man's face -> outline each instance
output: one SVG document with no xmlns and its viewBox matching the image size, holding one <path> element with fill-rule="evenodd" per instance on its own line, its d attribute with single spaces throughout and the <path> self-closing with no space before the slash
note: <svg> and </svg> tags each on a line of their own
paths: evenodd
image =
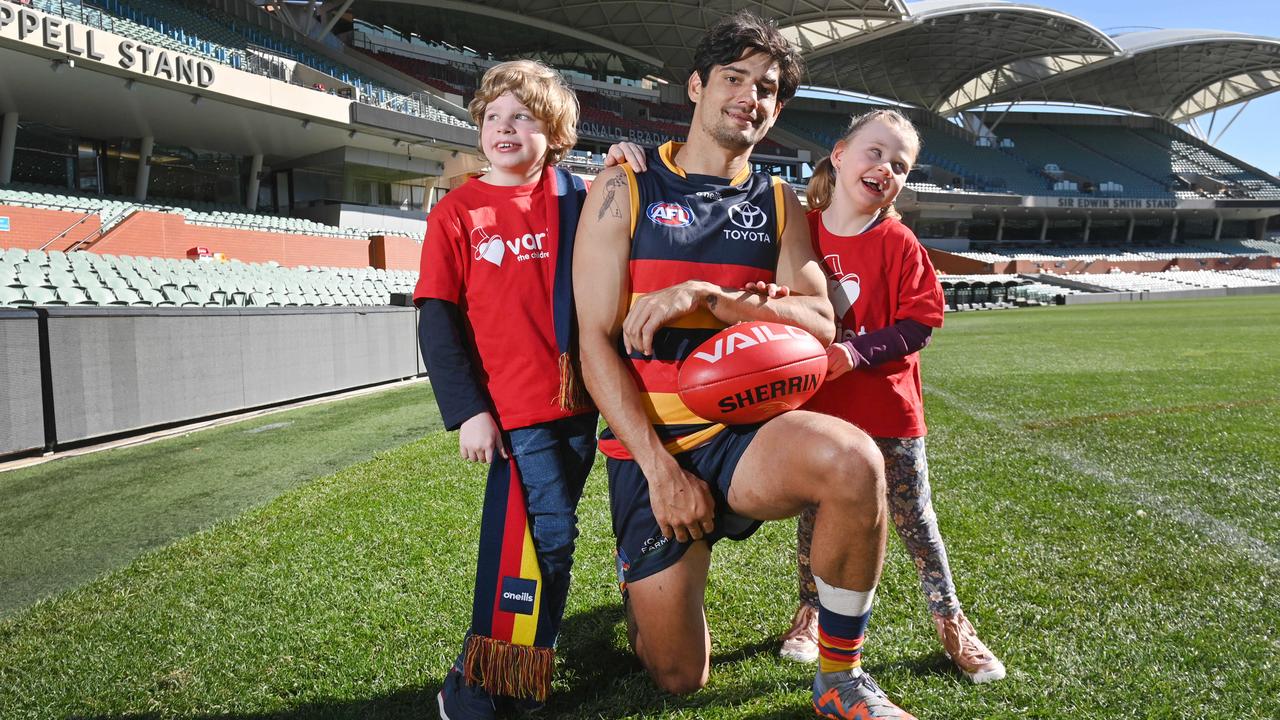
<svg viewBox="0 0 1280 720">
<path fill-rule="evenodd" d="M 705 85 L 695 71 L 688 81 L 689 98 L 696 104 L 693 120 L 723 148 L 731 150 L 746 150 L 763 140 L 783 107 L 778 100 L 779 67 L 777 62 L 768 55 L 749 48 L 742 57 L 725 65 L 712 66 Z"/>
</svg>

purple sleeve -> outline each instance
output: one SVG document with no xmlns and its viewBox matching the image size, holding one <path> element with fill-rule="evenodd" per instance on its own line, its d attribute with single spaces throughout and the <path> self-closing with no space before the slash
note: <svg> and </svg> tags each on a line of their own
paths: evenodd
<svg viewBox="0 0 1280 720">
<path fill-rule="evenodd" d="M 882 329 L 859 336 L 853 340 L 842 343 L 850 350 L 854 369 L 875 367 L 889 361 L 905 357 L 922 349 L 928 345 L 931 339 L 932 328 L 915 320 L 904 319 Z"/>
</svg>

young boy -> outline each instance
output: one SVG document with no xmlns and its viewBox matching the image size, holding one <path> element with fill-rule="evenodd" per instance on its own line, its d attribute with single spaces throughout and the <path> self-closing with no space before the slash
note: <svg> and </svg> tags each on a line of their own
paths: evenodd
<svg viewBox="0 0 1280 720">
<path fill-rule="evenodd" d="M 480 148 L 491 165 L 487 173 L 450 192 L 430 213 L 414 300 L 421 307 L 420 342 L 445 427 L 458 430 L 461 457 L 505 469 L 509 458 L 518 469 L 542 581 L 538 644 L 547 659 L 565 608 L 577 528 L 576 508 L 595 455 L 596 413 L 573 379 L 571 286 L 568 274 L 573 236 L 573 220 L 586 194 L 581 182 L 553 166 L 575 144 L 578 107 L 575 96 L 554 70 L 533 61 L 512 61 L 488 70 L 469 109 L 480 130 Z M 510 665 L 510 647 L 472 664 L 481 639 L 473 625 L 463 652 L 449 671 L 437 701 L 443 719 L 492 718 L 503 704 L 540 698 L 549 682 L 550 660 L 541 665 L 543 692 L 523 697 L 504 697 L 492 691 L 492 664 L 473 670 L 503 654 Z"/>
</svg>

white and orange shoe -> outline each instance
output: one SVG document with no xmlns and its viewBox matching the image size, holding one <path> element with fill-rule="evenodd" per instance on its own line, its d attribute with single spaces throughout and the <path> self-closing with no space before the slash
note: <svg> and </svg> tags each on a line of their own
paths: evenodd
<svg viewBox="0 0 1280 720">
<path fill-rule="evenodd" d="M 892 702 L 868 673 L 858 670 L 816 674 L 813 684 L 812 702 L 815 713 L 820 717 L 836 720 L 916 720 L 915 717 Z"/>
</svg>

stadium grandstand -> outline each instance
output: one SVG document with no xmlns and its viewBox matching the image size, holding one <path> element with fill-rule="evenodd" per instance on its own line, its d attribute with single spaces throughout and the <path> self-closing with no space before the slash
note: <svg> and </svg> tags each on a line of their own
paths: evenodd
<svg viewBox="0 0 1280 720">
<path fill-rule="evenodd" d="M 0 310 L 31 324 L 18 345 L 76 323 L 180 314 L 198 346 L 218 346 L 201 324 L 223 316 L 243 317 L 247 327 L 274 313 L 299 324 L 272 331 L 313 342 L 320 330 L 302 330 L 307 311 L 336 324 L 381 321 L 410 359 L 386 368 L 383 380 L 422 373 L 409 323 L 391 321 L 413 286 L 426 216 L 444 193 L 484 167 L 467 106 L 485 69 L 508 58 L 535 57 L 561 70 L 581 101 L 580 141 L 564 163 L 588 179 L 602 168 L 604 151 L 620 139 L 650 145 L 684 138 L 690 120 L 684 88 L 695 43 L 710 23 L 742 3 L 446 0 L 0 0 Z M 950 310 L 969 310 L 1149 297 L 1266 292 L 1278 289 L 1280 179 L 1214 146 L 1198 120 L 1280 89 L 1280 38 L 1206 30 L 1157 30 L 1110 34 L 1048 5 L 972 0 L 838 0 L 819 4 L 781 1 L 749 6 L 776 20 L 807 58 L 808 82 L 752 157 L 755 168 L 783 176 L 801 193 L 816 160 L 828 153 L 852 114 L 884 105 L 900 108 L 921 130 L 923 150 L 897 205 L 941 269 Z M 344 356 L 335 345 L 311 347 L 304 363 Z M 197 362 L 169 347 L 156 363 Z M 239 352 L 257 359 L 256 340 L 244 334 Z M 108 349 L 84 347 L 80 362 L 93 362 Z M 58 367 L 47 355 L 33 362 L 47 374 Z M 157 350 L 139 344 L 130 351 L 142 359 Z M 0 453 L 29 445 L 4 441 Z"/>
</svg>

